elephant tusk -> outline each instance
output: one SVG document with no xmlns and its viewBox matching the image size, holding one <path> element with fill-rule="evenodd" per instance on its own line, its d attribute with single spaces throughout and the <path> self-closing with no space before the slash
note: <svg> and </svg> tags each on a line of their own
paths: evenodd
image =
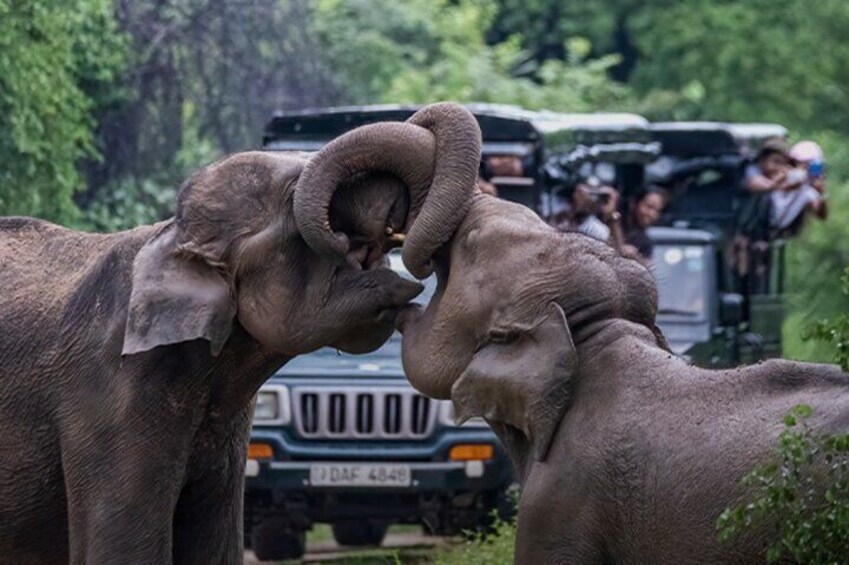
<svg viewBox="0 0 849 565">
<path fill-rule="evenodd" d="M 403 246 L 407 234 L 399 233 L 393 233 L 385 238 L 386 243 L 385 245 L 388 250 L 396 248 Z"/>
</svg>

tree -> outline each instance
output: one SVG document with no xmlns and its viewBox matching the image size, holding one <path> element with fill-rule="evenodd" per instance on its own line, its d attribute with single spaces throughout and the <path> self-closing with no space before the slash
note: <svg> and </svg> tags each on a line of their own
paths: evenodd
<svg viewBox="0 0 849 565">
<path fill-rule="evenodd" d="M 737 121 L 778 121 L 795 129 L 845 128 L 849 123 L 846 94 L 839 86 L 847 79 L 845 61 L 849 51 L 842 39 L 845 26 L 849 24 L 849 6 L 839 0 L 805 3 L 789 0 L 751 0 L 745 3 L 726 0 L 688 0 L 681 2 L 651 2 L 630 17 L 629 25 L 640 55 L 632 83 L 639 92 L 646 94 L 658 90 L 679 91 L 695 83 L 703 92 L 699 104 L 691 106 L 692 118 Z"/>
<path fill-rule="evenodd" d="M 109 0 L 76 0 L 67 2 L 0 0 L 0 132 L 0 214 L 16 214 L 33 215 L 59 221 L 71 221 L 77 214 L 72 198 L 83 182 L 76 165 L 81 158 L 97 156 L 92 141 L 92 116 L 93 96 L 120 71 L 123 59 L 123 42 L 116 30 Z"/>
<path fill-rule="evenodd" d="M 577 38 L 562 46 L 568 57 L 564 60 L 548 60 L 538 63 L 522 48 L 523 40 L 520 35 L 512 35 L 495 44 L 487 43 L 486 36 L 498 13 L 497 2 L 485 0 L 413 0 L 402 5 L 384 0 L 341 3 L 337 0 L 325 0 L 318 12 L 326 29 L 334 32 L 325 34 L 329 57 L 336 68 L 347 69 L 345 84 L 354 85 L 354 98 L 365 96 L 391 103 L 422 103 L 445 99 L 516 104 L 532 109 L 546 108 L 561 111 L 591 111 L 623 105 L 628 100 L 626 87 L 611 82 L 606 72 L 619 60 L 615 56 L 586 61 L 591 49 L 587 41 Z M 357 77 L 368 77 L 368 83 L 358 85 Z M 336 49 L 331 46 L 331 37 L 340 40 Z"/>
<path fill-rule="evenodd" d="M 116 0 L 116 13 L 121 28 L 130 39 L 131 53 L 127 71 L 116 86 L 129 94 L 117 103 L 98 108 L 98 137 L 104 160 L 87 162 L 88 190 L 76 200 L 86 212 L 87 225 L 96 229 L 119 229 L 167 217 L 172 211 L 173 197 L 180 182 L 198 167 L 226 153 L 258 147 L 263 126 L 274 110 L 337 103 L 340 90 L 324 60 L 322 46 L 317 42 L 311 5 L 305 0 Z"/>
</svg>

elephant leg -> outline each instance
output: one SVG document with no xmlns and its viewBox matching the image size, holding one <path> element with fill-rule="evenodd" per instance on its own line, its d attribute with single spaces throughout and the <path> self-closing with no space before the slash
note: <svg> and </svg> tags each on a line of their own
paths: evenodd
<svg viewBox="0 0 849 565">
<path fill-rule="evenodd" d="M 213 565 L 233 565 L 242 563 L 244 550 L 243 535 L 244 468 L 246 457 L 246 442 L 237 441 L 227 444 L 226 453 L 215 453 L 219 457 L 227 457 L 224 466 L 214 465 L 186 485 L 180 495 L 174 521 L 173 562 L 182 564 Z"/>
<path fill-rule="evenodd" d="M 179 483 L 172 478 L 175 473 L 164 464 L 152 464 L 143 459 L 114 455 L 120 461 L 110 461 L 109 454 L 105 454 L 98 465 L 86 465 L 84 469 L 72 465 L 67 474 L 70 563 L 77 564 L 171 563 L 171 547 L 173 512 L 179 492 Z"/>
<path fill-rule="evenodd" d="M 84 406 L 68 419 L 62 435 L 62 467 L 67 491 L 70 555 L 71 563 L 102 564 L 146 563 L 167 564 L 171 562 L 172 550 L 173 515 L 184 479 L 194 430 L 190 417 L 152 408 L 157 406 L 152 400 L 144 399 L 118 407 L 106 407 L 95 413 L 92 407 Z M 90 418 L 92 413 L 99 414 L 100 418 Z"/>
<path fill-rule="evenodd" d="M 562 514 L 553 516 L 549 507 L 543 512 L 529 512 L 520 508 L 519 515 L 515 556 L 515 563 L 520 564 L 531 563 L 543 565 L 600 565 L 610 562 L 606 557 L 602 546 L 597 542 L 591 519 L 581 514 L 566 516 Z"/>
<path fill-rule="evenodd" d="M 600 565 L 611 562 L 605 552 L 598 509 L 587 493 L 581 491 L 581 480 L 558 480 L 554 483 L 543 476 L 536 476 L 532 474 L 525 483 L 519 505 L 515 563 L 520 564 L 531 563 L 543 565 Z"/>
</svg>

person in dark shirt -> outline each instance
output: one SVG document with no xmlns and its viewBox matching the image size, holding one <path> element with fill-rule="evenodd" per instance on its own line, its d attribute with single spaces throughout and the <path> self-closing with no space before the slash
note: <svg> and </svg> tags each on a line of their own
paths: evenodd
<svg viewBox="0 0 849 565">
<path fill-rule="evenodd" d="M 667 201 L 667 194 L 664 189 L 655 185 L 651 185 L 642 192 L 638 194 L 631 200 L 625 222 L 626 226 L 625 243 L 636 249 L 638 255 L 638 259 L 645 263 L 651 260 L 653 245 L 647 233 L 647 229 L 658 222 Z"/>
</svg>

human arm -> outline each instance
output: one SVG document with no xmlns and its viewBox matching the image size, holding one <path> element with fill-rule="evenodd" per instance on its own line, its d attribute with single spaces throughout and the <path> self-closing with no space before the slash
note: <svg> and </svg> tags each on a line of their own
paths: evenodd
<svg viewBox="0 0 849 565">
<path fill-rule="evenodd" d="M 759 172 L 755 172 L 747 173 L 744 184 L 747 190 L 754 193 L 761 193 L 770 192 L 777 189 L 783 189 L 784 183 L 786 179 L 787 175 L 786 171 L 783 171 L 773 179 Z"/>
</svg>

